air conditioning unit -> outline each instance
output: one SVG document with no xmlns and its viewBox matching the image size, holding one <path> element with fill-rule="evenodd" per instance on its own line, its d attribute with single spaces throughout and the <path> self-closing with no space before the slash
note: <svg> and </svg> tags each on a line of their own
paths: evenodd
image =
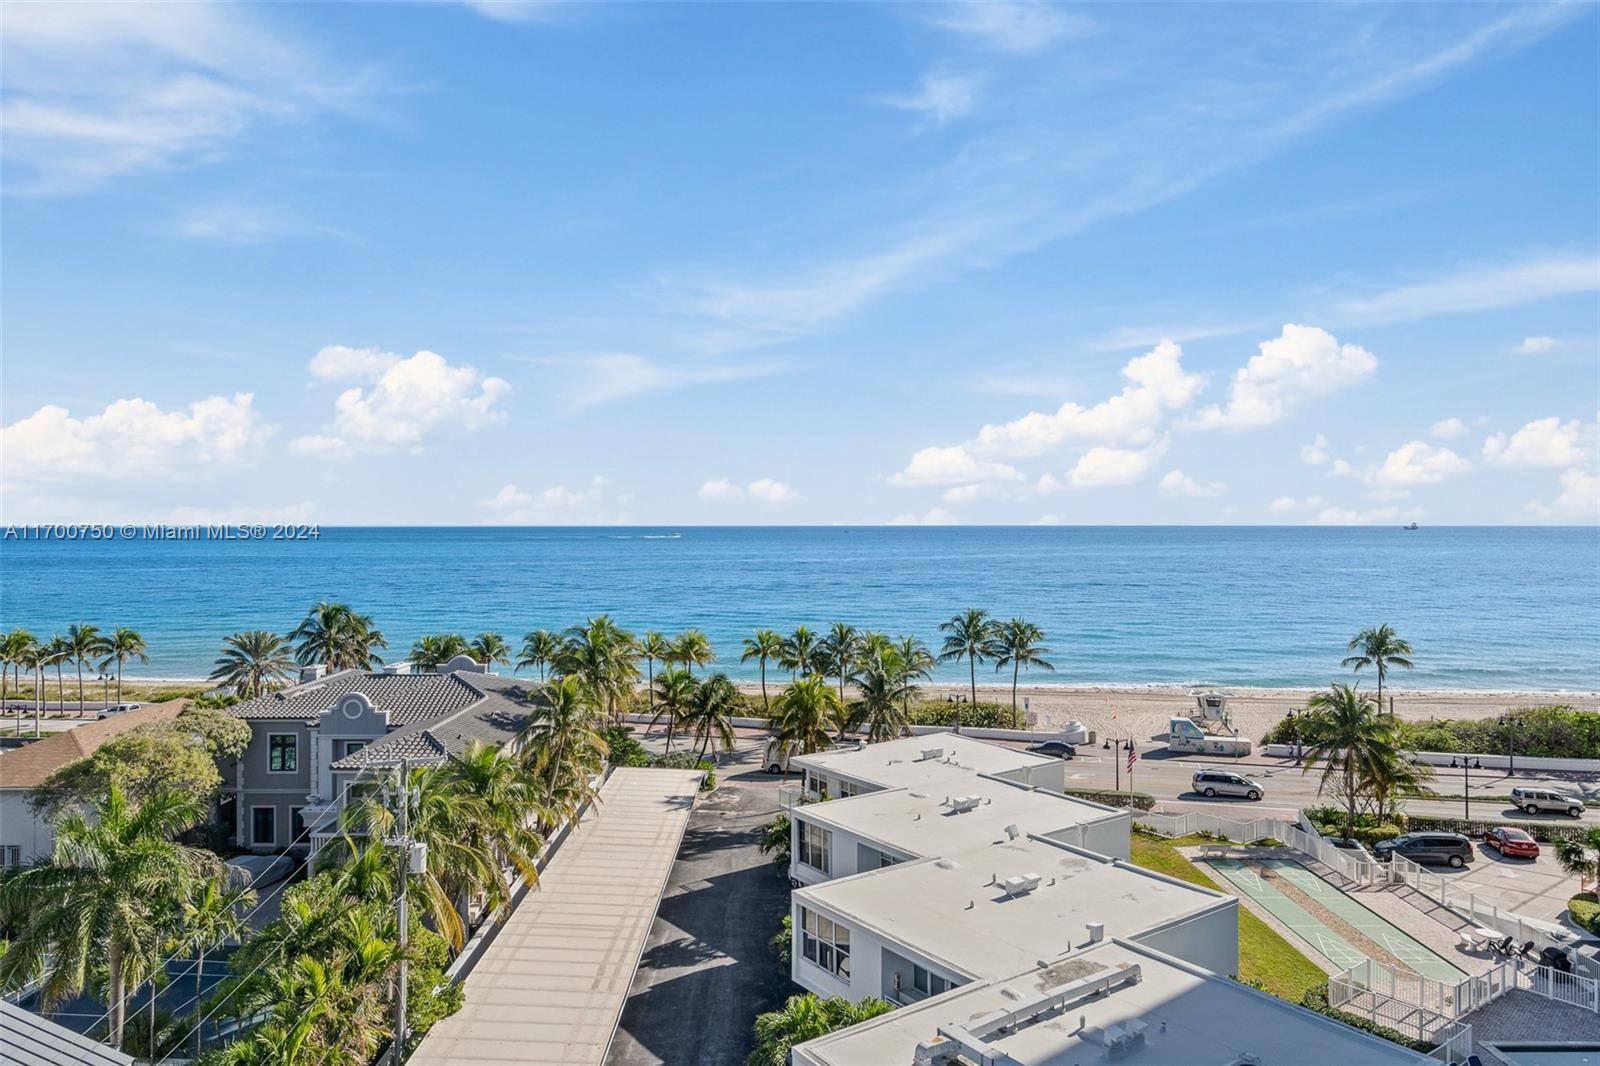
<svg viewBox="0 0 1600 1066">
<path fill-rule="evenodd" d="M 922 749 L 918 761 L 938 760 L 944 756 L 944 748 Z"/>
<path fill-rule="evenodd" d="M 981 797 L 969 795 L 953 797 L 949 802 L 950 809 L 955 813 L 963 813 L 977 808 L 982 801 Z"/>
<path fill-rule="evenodd" d="M 1042 874 L 1030 873 L 1008 877 L 999 883 L 1009 897 L 1014 897 L 1024 895 L 1036 889 L 1042 881 Z"/>
</svg>

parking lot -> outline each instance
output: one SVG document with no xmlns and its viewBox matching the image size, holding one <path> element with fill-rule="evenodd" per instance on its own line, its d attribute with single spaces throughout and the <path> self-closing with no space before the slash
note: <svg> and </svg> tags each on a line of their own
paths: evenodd
<svg viewBox="0 0 1600 1066">
<path fill-rule="evenodd" d="M 1556 921 L 1563 917 L 1568 899 L 1578 892 L 1578 879 L 1564 872 L 1556 861 L 1553 845 L 1543 843 L 1538 859 L 1506 858 L 1479 842 L 1475 842 L 1476 860 L 1459 871 L 1442 865 L 1427 867 L 1487 902 L 1532 918 Z"/>
</svg>

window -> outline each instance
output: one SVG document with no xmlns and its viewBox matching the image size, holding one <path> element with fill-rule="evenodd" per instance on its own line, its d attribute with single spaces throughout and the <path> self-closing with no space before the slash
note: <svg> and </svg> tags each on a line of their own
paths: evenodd
<svg viewBox="0 0 1600 1066">
<path fill-rule="evenodd" d="M 268 771 L 276 773 L 288 773 L 298 771 L 298 739 L 296 734 L 268 734 L 269 748 Z"/>
<path fill-rule="evenodd" d="M 819 967 L 848 981 L 850 977 L 850 939 L 849 928 L 802 908 L 802 953 L 805 958 Z"/>
<path fill-rule="evenodd" d="M 258 806 L 252 808 L 251 819 L 251 844 L 257 846 L 275 846 L 277 842 L 276 823 L 276 808 L 272 806 Z"/>
<path fill-rule="evenodd" d="M 839 786 L 839 797 L 842 798 L 858 795 L 858 787 L 854 782 L 846 781 L 841 779 Z"/>
<path fill-rule="evenodd" d="M 345 740 L 341 742 L 342 751 L 340 753 L 339 758 L 345 758 L 361 750 L 369 743 L 365 740 Z"/>
<path fill-rule="evenodd" d="M 7 845 L 0 849 L 0 868 L 8 868 L 21 866 L 20 845 Z"/>
<path fill-rule="evenodd" d="M 937 995 L 949 990 L 954 985 L 951 981 L 920 966 L 913 966 L 913 987 L 920 993 L 927 995 Z"/>
<path fill-rule="evenodd" d="M 831 873 L 830 851 L 831 833 L 808 822 L 800 822 L 800 862 L 825 874 Z"/>
<path fill-rule="evenodd" d="M 305 825 L 303 817 L 303 807 L 292 807 L 290 811 L 291 815 L 291 846 L 301 841 L 305 834 Z"/>
</svg>

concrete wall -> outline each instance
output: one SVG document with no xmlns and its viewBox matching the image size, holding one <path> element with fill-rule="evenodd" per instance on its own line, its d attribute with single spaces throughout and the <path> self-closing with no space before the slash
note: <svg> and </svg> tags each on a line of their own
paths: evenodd
<svg viewBox="0 0 1600 1066">
<path fill-rule="evenodd" d="M 50 823 L 41 816 L 35 817 L 29 802 L 32 789 L 0 789 L 0 847 L 15 846 L 19 848 L 19 864 L 25 864 L 34 858 L 48 855 L 52 852 L 55 833 Z M 5 857 L 0 851 L 0 862 Z"/>
<path fill-rule="evenodd" d="M 1078 847 L 1125 861 L 1131 859 L 1131 812 L 1120 812 L 1093 823 L 1071 826 L 1052 832 L 1036 834 L 1041 838 Z"/>
<path fill-rule="evenodd" d="M 1184 919 L 1135 936 L 1129 939 L 1223 975 L 1235 976 L 1239 972 L 1238 913 L 1238 899 L 1230 898 L 1220 906 L 1197 916 Z"/>
<path fill-rule="evenodd" d="M 1517 755 L 1513 761 L 1519 770 L 1535 771 L 1600 773 L 1600 759 L 1532 757 Z M 1466 756 L 1475 762 L 1481 761 L 1484 769 L 1507 769 L 1512 761 L 1504 752 L 1498 754 L 1470 753 Z M 1448 767 L 1453 759 L 1459 761 L 1462 753 L 1410 752 L 1417 760 L 1429 765 Z M 1296 751 L 1292 745 L 1274 744 L 1263 746 L 1261 750 L 1268 755 L 1280 757 L 1293 757 Z"/>
</svg>

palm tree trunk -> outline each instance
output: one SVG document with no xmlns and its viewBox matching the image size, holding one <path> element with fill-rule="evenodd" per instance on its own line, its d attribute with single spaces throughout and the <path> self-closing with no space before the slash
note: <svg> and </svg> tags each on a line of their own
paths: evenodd
<svg viewBox="0 0 1600 1066">
<path fill-rule="evenodd" d="M 122 965 L 122 949 L 119 941 L 113 940 L 109 946 L 107 959 L 108 967 L 108 995 L 111 1013 L 109 1034 L 111 1045 L 120 1049 L 122 1044 L 125 1012 Z"/>
<path fill-rule="evenodd" d="M 1012 692 L 1012 722 L 1013 728 L 1020 728 L 1019 718 L 1017 704 L 1017 696 L 1018 676 L 1020 668 L 1020 662 L 1015 660 L 1013 664 L 1014 668 Z"/>
<path fill-rule="evenodd" d="M 36 693 L 34 719 L 34 736 L 37 740 L 41 735 L 41 714 L 45 698 L 43 664 L 36 666 Z"/>
<path fill-rule="evenodd" d="M 767 660 L 764 654 L 760 658 L 761 689 L 763 698 L 764 713 L 770 721 L 770 703 L 768 698 L 766 682 L 766 668 Z"/>
<path fill-rule="evenodd" d="M 653 677 L 653 658 L 647 657 L 647 697 L 648 703 L 647 712 L 653 712 L 654 706 Z"/>
<path fill-rule="evenodd" d="M 60 710 L 64 710 L 64 680 L 62 667 L 62 663 L 58 660 L 56 664 L 58 675 L 58 703 L 61 705 Z"/>
<path fill-rule="evenodd" d="M 1345 841 L 1349 842 L 1353 837 L 1353 832 L 1355 816 L 1356 798 L 1354 783 L 1354 771 L 1349 751 L 1345 755 L 1345 780 L 1347 803 L 1347 816 L 1345 836 Z"/>
<path fill-rule="evenodd" d="M 201 1014 L 202 1020 L 195 1025 L 193 1058 L 198 1059 L 201 1053 L 203 1036 L 202 1032 L 204 1015 L 201 1011 L 203 983 L 203 967 L 205 959 L 205 952 L 203 948 L 198 953 L 195 980 L 195 995 L 194 999 L 196 1012 Z"/>
<path fill-rule="evenodd" d="M 117 658 L 117 683 L 118 703 L 122 703 L 123 693 L 123 660 L 120 655 Z"/>
<path fill-rule="evenodd" d="M 76 662 L 78 680 L 77 685 L 78 689 L 79 717 L 82 717 L 84 713 L 84 703 L 82 669 L 83 665 L 81 655 Z"/>
</svg>

